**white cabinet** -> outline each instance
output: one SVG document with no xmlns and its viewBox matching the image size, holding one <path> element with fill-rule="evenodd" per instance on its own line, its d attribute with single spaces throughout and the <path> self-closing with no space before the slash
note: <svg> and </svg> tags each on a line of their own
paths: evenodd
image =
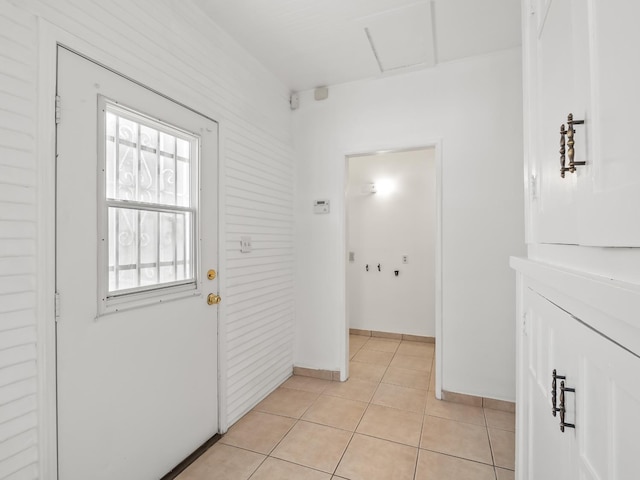
<svg viewBox="0 0 640 480">
<path fill-rule="evenodd" d="M 640 160 L 634 140 L 640 121 L 640 65 L 635 58 L 640 39 L 637 22 L 640 17 L 640 2 L 625 0 L 523 0 L 523 53 L 524 57 L 526 162 L 528 178 L 529 242 L 601 246 L 640 246 Z M 566 124 L 569 113 L 584 124 L 575 125 L 574 161 L 587 163 L 560 177 L 560 126 Z M 565 163 L 569 164 L 569 139 L 565 136 Z"/>
<path fill-rule="evenodd" d="M 521 356 L 523 363 L 520 373 L 522 377 L 522 387 L 518 395 L 518 406 L 526 406 L 524 424 L 518 426 L 519 446 L 527 451 L 518 465 L 518 473 L 520 479 L 564 479 L 568 480 L 576 478 L 572 452 L 575 448 L 574 432 L 566 428 L 564 433 L 560 432 L 558 414 L 552 415 L 552 401 L 551 397 L 552 373 L 555 369 L 570 382 L 576 371 L 576 358 L 571 356 L 572 344 L 567 341 L 569 326 L 566 321 L 558 321 L 551 305 L 528 288 L 524 293 L 525 314 L 522 333 L 522 347 Z M 556 386 L 556 405 L 558 401 L 559 382 Z M 567 416 L 573 418 L 575 411 L 568 411 Z M 564 420 L 570 423 L 569 417 Z"/>
<path fill-rule="evenodd" d="M 639 322 L 629 325 L 628 319 L 615 318 L 615 313 L 604 314 L 608 303 L 619 301 L 618 294 L 624 296 L 623 305 L 637 305 L 640 301 L 640 291 L 632 286 L 622 291 L 605 287 L 599 291 L 602 296 L 581 301 L 574 293 L 584 288 L 585 283 L 571 285 L 572 279 L 581 276 L 576 272 L 568 272 L 546 266 L 529 267 L 536 262 L 525 261 L 515 266 L 519 271 L 519 305 L 517 406 L 517 452 L 516 475 L 519 480 L 635 480 L 640 477 L 640 449 L 637 437 L 640 431 L 640 351 L 637 347 L 640 336 Z M 560 377 L 556 381 L 556 409 L 564 405 L 566 423 L 574 425 L 560 430 L 560 410 L 553 416 L 553 398 L 552 389 L 554 368 Z M 568 388 L 575 389 L 561 394 L 561 382 Z M 592 280 L 585 275 L 586 284 Z"/>
<path fill-rule="evenodd" d="M 516 479 L 521 480 L 635 480 L 640 478 L 640 370 L 640 285 L 621 280 L 639 279 L 635 268 L 640 249 L 610 247 L 640 247 L 640 160 L 633 139 L 640 126 L 640 64 L 635 53 L 640 43 L 640 2 L 628 0 L 523 0 L 524 119 L 527 232 L 531 260 L 512 259 L 512 266 L 518 271 L 517 410 Z M 564 392 L 565 422 L 575 425 L 561 431 L 559 412 L 552 416 L 552 370 L 567 378 L 557 380 L 556 408 L 560 408 L 560 382 L 575 390 Z M 561 134 L 561 125 L 569 130 L 568 114 L 573 114 L 573 132 Z M 561 155 L 566 169 L 561 176 Z"/>
<path fill-rule="evenodd" d="M 518 447 L 523 454 L 517 466 L 520 479 L 547 479 L 558 478 L 569 479 L 574 478 L 571 462 L 566 461 L 571 457 L 573 442 L 572 435 L 559 435 L 558 419 L 552 416 L 550 393 L 552 368 L 558 368 L 562 363 L 562 368 L 566 368 L 566 362 L 560 362 L 556 355 L 564 351 L 557 346 L 559 326 L 547 320 L 540 312 L 539 306 L 534 305 L 537 299 L 531 291 L 527 290 L 525 294 L 526 313 L 524 319 L 520 357 L 523 362 L 519 373 L 521 384 L 518 393 L 518 407 L 524 421 L 517 427 Z"/>
<path fill-rule="evenodd" d="M 575 324 L 567 341 L 575 342 L 578 364 L 577 376 L 574 383 L 576 389 L 575 398 L 571 399 L 574 403 L 576 430 L 576 450 L 574 456 L 577 460 L 578 474 L 580 479 L 585 480 L 607 479 L 632 480 L 638 479 L 640 475 L 640 449 L 637 436 L 640 426 L 640 357 L 622 348 L 584 325 Z"/>
</svg>

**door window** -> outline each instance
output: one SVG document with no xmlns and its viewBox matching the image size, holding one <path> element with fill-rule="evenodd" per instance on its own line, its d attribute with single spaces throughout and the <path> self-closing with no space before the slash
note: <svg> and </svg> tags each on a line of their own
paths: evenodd
<svg viewBox="0 0 640 480">
<path fill-rule="evenodd" d="M 199 137 L 101 98 L 104 107 L 99 110 L 101 116 L 102 149 L 101 202 L 101 256 L 104 266 L 99 273 L 103 311 L 115 310 L 128 304 L 138 305 L 156 297 L 192 291 L 197 288 L 196 280 L 198 172 Z"/>
</svg>

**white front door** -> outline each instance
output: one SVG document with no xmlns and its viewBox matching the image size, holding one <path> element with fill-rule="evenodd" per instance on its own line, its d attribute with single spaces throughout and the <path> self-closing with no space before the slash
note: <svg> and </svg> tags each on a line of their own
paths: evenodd
<svg viewBox="0 0 640 480">
<path fill-rule="evenodd" d="M 59 479 L 64 480 L 157 480 L 218 431 L 217 366 L 217 306 L 207 304 L 207 294 L 217 292 L 217 278 L 208 279 L 207 272 L 217 268 L 217 123 L 61 47 L 58 53 L 58 91 L 62 113 L 57 130 L 56 287 L 59 297 L 57 348 Z"/>
</svg>

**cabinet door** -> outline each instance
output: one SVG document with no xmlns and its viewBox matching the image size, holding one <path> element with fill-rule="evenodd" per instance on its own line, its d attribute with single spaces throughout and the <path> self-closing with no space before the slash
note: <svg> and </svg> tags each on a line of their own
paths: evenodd
<svg viewBox="0 0 640 480">
<path fill-rule="evenodd" d="M 640 44 L 640 32 L 636 24 L 640 14 L 640 2 L 625 0 L 524 0 L 525 122 L 530 189 L 531 241 L 539 243 L 577 244 L 595 246 L 640 246 L 640 161 L 632 140 L 640 122 L 636 117 L 640 104 L 637 87 L 640 83 L 640 66 L 630 51 Z M 575 173 L 566 172 L 563 179 L 560 174 L 560 124 L 567 124 L 568 113 L 585 124 L 575 126 L 575 161 L 587 163 L 577 167 Z M 569 148 L 567 144 L 565 158 L 569 162 Z"/>
<path fill-rule="evenodd" d="M 625 0 L 585 0 L 589 32 L 588 43 L 583 50 L 589 53 L 589 58 L 585 60 L 590 67 L 589 108 L 585 116 L 585 132 L 589 153 L 586 167 L 577 173 L 579 188 L 577 211 L 579 215 L 579 243 L 585 245 L 608 246 L 640 246 L 640 157 L 634 141 L 640 124 L 640 95 L 637 90 L 640 83 L 640 65 L 637 60 L 637 48 L 640 43 L 640 31 L 636 23 L 640 17 L 640 2 Z"/>
<path fill-rule="evenodd" d="M 524 303 L 527 312 L 522 354 L 523 358 L 522 384 L 523 392 L 519 392 L 519 408 L 524 408 L 524 425 L 518 427 L 518 449 L 523 449 L 523 464 L 517 466 L 518 478 L 522 480 L 549 480 L 553 479 L 572 480 L 578 478 L 576 464 L 574 460 L 575 442 L 575 432 L 569 429 L 562 433 L 559 428 L 560 418 L 552 415 L 552 372 L 554 368 L 568 379 L 576 378 L 577 366 L 577 356 L 572 343 L 568 341 L 568 329 L 570 323 L 563 312 L 529 289 L 524 290 Z M 572 405 L 566 421 L 576 414 Z M 558 381 L 556 402 L 559 401 L 560 380 Z"/>
<path fill-rule="evenodd" d="M 578 176 L 567 172 L 562 179 L 560 172 L 560 124 L 566 124 L 568 113 L 572 112 L 579 117 L 585 114 L 587 97 L 583 80 L 588 77 L 588 68 L 578 55 L 571 52 L 581 52 L 587 36 L 584 23 L 574 20 L 585 2 L 578 0 L 534 0 L 535 5 L 526 10 L 524 30 L 525 39 L 524 54 L 528 75 L 525 80 L 527 100 L 528 122 L 525 122 L 529 147 L 529 162 L 531 179 L 534 183 L 531 189 L 531 216 L 535 243 L 551 243 L 578 244 L 579 238 L 577 207 Z M 577 154 L 581 160 L 586 154 L 585 150 L 578 148 Z"/>
<path fill-rule="evenodd" d="M 578 439 L 578 467 L 581 480 L 637 480 L 640 476 L 640 449 L 637 437 L 640 427 L 640 358 L 618 346 L 608 339 L 577 322 L 572 340 L 579 347 L 579 373 L 576 383 L 576 431 Z"/>
<path fill-rule="evenodd" d="M 518 430 L 518 450 L 524 450 L 517 472 L 519 480 L 637 480 L 640 469 L 640 452 L 637 439 L 640 423 L 640 356 L 616 344 L 555 305 L 529 288 L 523 290 L 523 302 L 526 313 L 525 327 L 522 331 L 520 358 L 518 404 L 520 411 L 524 410 Z M 566 422 L 573 424 L 575 428 L 567 427 L 560 432 L 560 415 L 552 416 L 551 373 L 554 368 L 564 377 L 565 387 L 576 389 L 565 394 Z M 560 407 L 560 379 L 557 383 L 557 406 Z"/>
</svg>

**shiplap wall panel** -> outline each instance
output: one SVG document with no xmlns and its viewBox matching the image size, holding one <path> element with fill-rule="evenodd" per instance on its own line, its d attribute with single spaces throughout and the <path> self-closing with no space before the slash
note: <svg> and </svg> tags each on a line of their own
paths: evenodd
<svg viewBox="0 0 640 480">
<path fill-rule="evenodd" d="M 265 147 L 280 152 L 283 156 L 291 158 L 289 114 L 286 89 L 256 61 L 252 58 L 221 30 L 217 28 L 189 2 L 140 0 L 135 2 L 123 1 L 98 2 L 94 0 L 63 0 L 51 2 L 41 0 L 29 3 L 32 11 L 108 53 L 116 53 L 121 60 L 145 71 L 149 77 L 145 83 L 161 89 L 163 93 L 179 93 L 193 100 L 186 103 L 219 113 L 233 125 L 227 135 L 243 139 L 247 147 L 259 151 Z M 157 19 L 162 32 L 161 37 L 150 40 L 142 26 L 153 14 Z M 130 14 L 130 4 L 142 5 L 146 15 L 139 17 Z M 119 20 L 127 17 L 131 23 L 126 29 Z"/>
<path fill-rule="evenodd" d="M 33 332 L 26 329 L 18 329 L 21 330 L 27 330 L 22 333 L 22 341 L 18 341 L 18 346 L 14 346 L 0 350 L 0 368 L 5 368 L 18 363 L 25 362 L 35 357 L 35 346 L 32 344 L 33 340 L 32 336 Z M 3 397 L 1 392 L 4 390 L 0 389 L 0 404 L 3 404 L 7 401 L 2 401 Z"/>
<path fill-rule="evenodd" d="M 33 464 L 32 465 L 10 475 L 5 480 L 30 480 L 38 477 L 37 465 Z"/>
<path fill-rule="evenodd" d="M 37 43 L 33 33 L 37 24 L 34 17 L 0 1 L 0 122 L 0 478 L 33 479 L 37 477 L 37 397 L 35 280 L 36 252 L 36 206 L 35 115 Z"/>
<path fill-rule="evenodd" d="M 231 425 L 292 373 L 294 242 L 293 206 L 294 172 L 287 88 L 188 1 L 156 0 L 30 0 L 0 0 L 0 479 L 23 480 L 38 478 L 37 367 L 36 303 L 37 225 L 36 157 L 37 16 L 80 38 L 107 56 L 115 56 L 135 72 L 143 72 L 137 80 L 221 122 L 224 177 L 219 180 L 225 185 L 224 217 L 220 219 L 227 234 L 219 248 L 226 261 L 227 277 L 219 280 L 227 287 L 224 302 L 227 337 L 227 420 Z M 240 236 L 251 235 L 254 252 L 240 254 Z"/>
<path fill-rule="evenodd" d="M 236 175 L 249 175 L 251 178 L 256 177 L 262 182 L 268 182 L 272 184 L 274 188 L 281 188 L 286 189 L 290 173 L 286 172 L 282 173 L 269 168 L 258 162 L 254 161 L 250 158 L 234 152 L 227 157 L 234 163 L 229 172 L 233 179 L 233 173 L 237 172 Z"/>
<path fill-rule="evenodd" d="M 36 439 L 35 431 L 31 431 L 16 436 L 9 440 L 4 442 L 0 446 L 0 455 L 4 458 L 12 457 L 13 456 L 28 449 L 30 445 L 32 445 Z"/>
</svg>

